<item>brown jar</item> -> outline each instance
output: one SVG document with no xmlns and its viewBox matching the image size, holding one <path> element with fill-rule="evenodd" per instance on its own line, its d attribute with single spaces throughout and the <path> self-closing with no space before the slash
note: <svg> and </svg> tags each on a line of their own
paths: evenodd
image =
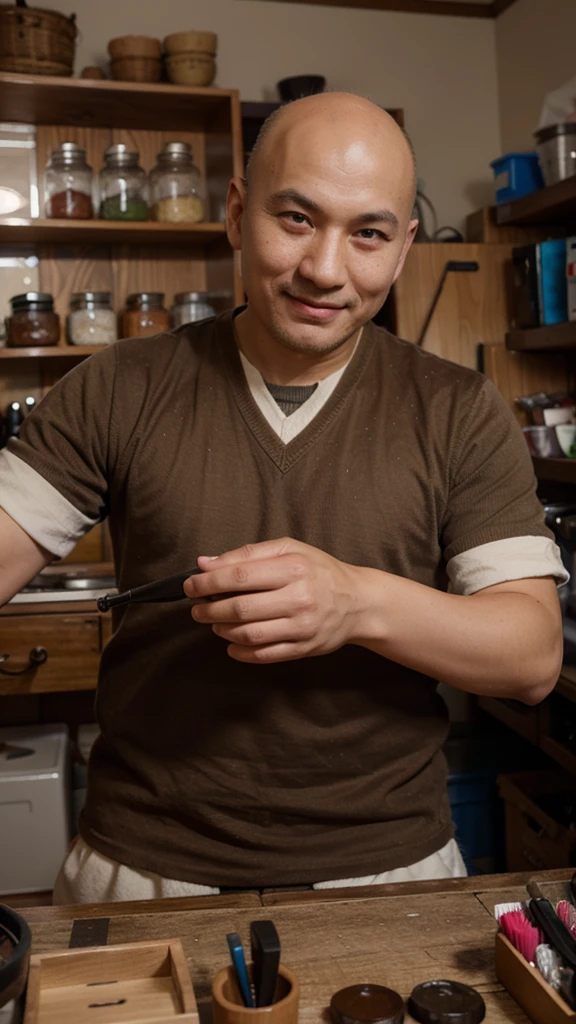
<svg viewBox="0 0 576 1024">
<path fill-rule="evenodd" d="M 153 335 L 170 330 L 170 320 L 168 311 L 163 307 L 164 293 L 134 293 L 129 296 L 126 303 L 126 308 L 122 315 L 122 334 L 123 338 L 132 337 L 141 337 Z"/>
<path fill-rule="evenodd" d="M 13 314 L 6 320 L 7 334 L 7 347 L 23 347 L 52 346 L 58 343 L 60 335 L 60 321 L 58 316 L 54 311 L 52 294 L 31 292 L 14 296 L 10 299 Z"/>
</svg>

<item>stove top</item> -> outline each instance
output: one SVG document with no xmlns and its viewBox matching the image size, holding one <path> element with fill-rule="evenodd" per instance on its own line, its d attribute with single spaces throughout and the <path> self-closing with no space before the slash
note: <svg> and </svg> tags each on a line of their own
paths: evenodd
<svg viewBox="0 0 576 1024">
<path fill-rule="evenodd" d="M 60 575 L 48 574 L 39 574 L 11 600 L 10 604 L 18 604 L 91 601 L 96 602 L 98 598 L 111 593 L 117 593 L 115 577 L 111 576 L 89 576 L 64 573 Z"/>
</svg>

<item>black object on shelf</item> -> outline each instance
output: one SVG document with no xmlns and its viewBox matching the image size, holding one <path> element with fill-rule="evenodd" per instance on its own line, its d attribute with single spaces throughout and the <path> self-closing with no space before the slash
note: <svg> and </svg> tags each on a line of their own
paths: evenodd
<svg viewBox="0 0 576 1024">
<path fill-rule="evenodd" d="M 420 348 L 423 344 L 425 336 L 443 289 L 447 275 L 451 272 L 475 272 L 479 270 L 479 265 L 477 261 L 463 261 L 451 260 L 446 262 L 438 285 L 428 312 L 416 343 Z"/>
<path fill-rule="evenodd" d="M 326 80 L 323 76 L 315 75 L 302 75 L 285 78 L 281 80 L 277 84 L 277 88 L 280 96 L 283 102 L 290 102 L 306 96 L 317 94 L 323 92 L 326 84 Z"/>
</svg>

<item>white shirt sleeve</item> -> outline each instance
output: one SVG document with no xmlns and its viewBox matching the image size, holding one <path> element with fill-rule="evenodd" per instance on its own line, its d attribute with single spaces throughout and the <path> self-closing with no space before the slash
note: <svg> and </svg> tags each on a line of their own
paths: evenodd
<svg viewBox="0 0 576 1024">
<path fill-rule="evenodd" d="M 1 450 L 0 455 L 0 505 L 17 524 L 34 540 L 48 551 L 61 558 L 66 556 L 76 544 L 97 522 L 76 509 L 57 489 L 26 463 L 9 451 Z"/>
<path fill-rule="evenodd" d="M 553 577 L 559 586 L 566 584 L 570 577 L 563 564 L 558 546 L 549 538 L 542 536 L 521 536 L 496 541 L 480 545 L 451 558 L 447 565 L 447 573 L 450 581 L 449 592 L 460 595 L 469 595 L 499 583 L 520 579 L 543 577 Z"/>
</svg>

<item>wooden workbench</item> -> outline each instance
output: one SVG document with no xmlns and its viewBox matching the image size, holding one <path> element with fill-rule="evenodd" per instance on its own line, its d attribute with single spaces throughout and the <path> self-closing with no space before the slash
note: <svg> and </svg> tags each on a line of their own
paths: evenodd
<svg viewBox="0 0 576 1024">
<path fill-rule="evenodd" d="M 345 986 L 370 981 L 395 988 L 406 998 L 415 984 L 435 978 L 447 978 L 473 985 L 482 993 L 487 1005 L 486 1024 L 526 1024 L 527 1018 L 499 983 L 494 974 L 494 903 L 523 899 L 529 876 L 547 880 L 566 878 L 571 872 L 563 870 L 527 875 L 479 876 L 467 879 L 325 891 L 245 893 L 211 897 L 63 907 L 24 908 L 20 911 L 31 924 L 34 953 L 68 948 L 73 927 L 78 931 L 95 921 L 107 934 L 107 944 L 176 937 L 181 937 L 204 1024 L 209 1020 L 210 984 L 217 971 L 227 964 L 226 932 L 238 931 L 247 943 L 251 919 L 273 917 L 283 944 L 283 962 L 297 973 L 301 984 L 300 1024 L 327 1024 L 326 1010 L 333 992 Z"/>
</svg>

